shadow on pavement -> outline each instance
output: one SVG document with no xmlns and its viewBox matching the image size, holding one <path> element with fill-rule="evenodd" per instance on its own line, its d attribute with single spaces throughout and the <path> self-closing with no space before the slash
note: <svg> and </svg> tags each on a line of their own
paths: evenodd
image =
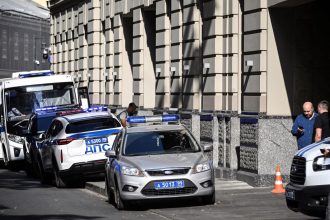
<svg viewBox="0 0 330 220">
<path fill-rule="evenodd" d="M 66 220 L 85 219 L 98 219 L 103 217 L 91 216 L 72 215 L 1 215 L 0 213 L 0 219 L 3 220 L 14 220 L 18 219 L 31 220 L 49 220 L 56 219 Z"/>
<path fill-rule="evenodd" d="M 0 206 L 0 210 L 10 209 L 11 208 L 1 205 Z"/>
<path fill-rule="evenodd" d="M 203 205 L 200 199 L 198 198 L 176 198 L 174 199 L 164 199 L 160 200 L 140 201 L 131 201 L 128 205 L 127 210 L 132 211 L 146 211 L 152 209 L 160 209 L 175 208 L 179 208 L 199 206 Z M 112 205 L 114 204 L 110 204 L 108 205 Z"/>
<path fill-rule="evenodd" d="M 25 190 L 33 188 L 48 188 L 53 186 L 46 185 L 42 185 L 37 179 L 29 178 L 17 178 L 18 174 L 22 176 L 26 174 L 23 172 L 16 172 L 8 171 L 4 171 L 0 173 L 0 180 L 1 178 L 0 185 L 0 189 L 2 188 L 20 190 Z"/>
</svg>

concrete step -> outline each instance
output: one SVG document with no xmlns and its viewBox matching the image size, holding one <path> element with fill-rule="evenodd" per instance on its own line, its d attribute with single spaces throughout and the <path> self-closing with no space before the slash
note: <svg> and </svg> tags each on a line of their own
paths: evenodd
<svg viewBox="0 0 330 220">
<path fill-rule="evenodd" d="M 236 180 L 231 180 L 217 179 L 215 182 L 215 189 L 220 191 L 227 190 L 235 190 L 248 189 L 252 189 L 255 188 L 251 186 L 244 182 Z"/>
</svg>

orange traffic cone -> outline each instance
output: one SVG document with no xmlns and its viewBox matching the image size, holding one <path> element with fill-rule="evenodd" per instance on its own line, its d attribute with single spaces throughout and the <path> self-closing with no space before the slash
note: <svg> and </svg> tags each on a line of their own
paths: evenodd
<svg viewBox="0 0 330 220">
<path fill-rule="evenodd" d="M 282 178 L 280 170 L 280 166 L 278 164 L 276 167 L 276 175 L 274 189 L 273 188 L 272 193 L 284 193 L 285 191 L 284 186 L 283 188 Z"/>
</svg>

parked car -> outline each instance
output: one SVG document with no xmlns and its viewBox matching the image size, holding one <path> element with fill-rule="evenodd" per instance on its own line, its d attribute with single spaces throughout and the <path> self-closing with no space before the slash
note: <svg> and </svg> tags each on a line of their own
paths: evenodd
<svg viewBox="0 0 330 220">
<path fill-rule="evenodd" d="M 201 148 L 193 136 L 185 126 L 180 124 L 166 124 L 146 125 L 123 128 L 114 141 L 113 148 L 105 153 L 108 158 L 106 165 L 106 188 L 109 202 L 115 204 L 118 209 L 125 209 L 129 202 L 156 199 L 173 199 L 193 197 L 200 197 L 205 204 L 211 204 L 215 202 L 214 173 L 212 162 L 207 156 L 205 152 L 212 150 L 212 146 L 208 145 Z M 131 124 L 150 122 L 163 122 L 176 121 L 179 119 L 177 115 L 166 115 L 162 116 L 136 116 L 130 117 L 126 120 Z"/>
<path fill-rule="evenodd" d="M 330 149 L 330 137 L 318 142 L 307 146 L 296 152 L 292 161 L 290 172 L 290 181 L 286 186 L 286 199 L 287 207 L 293 211 L 300 212 L 304 214 L 321 218 L 325 218 L 328 205 L 328 195 L 330 192 L 330 158 L 324 156 L 323 151 L 325 148 Z"/>
<path fill-rule="evenodd" d="M 35 141 L 35 148 L 37 148 L 39 154 L 37 162 L 42 177 L 48 179 L 53 175 L 55 179 L 55 183 L 58 188 L 65 187 L 70 181 L 79 180 L 83 177 L 100 173 L 104 173 L 104 168 L 106 160 L 104 153 L 108 150 L 112 149 L 113 142 L 117 134 L 121 131 L 122 127 L 119 121 L 112 113 L 106 112 L 85 112 L 57 117 L 52 122 L 46 133 L 42 134 L 39 139 Z"/>
</svg>

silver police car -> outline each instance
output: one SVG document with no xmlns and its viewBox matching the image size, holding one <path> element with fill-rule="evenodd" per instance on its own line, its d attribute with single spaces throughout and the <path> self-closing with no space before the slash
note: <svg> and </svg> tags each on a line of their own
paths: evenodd
<svg viewBox="0 0 330 220">
<path fill-rule="evenodd" d="M 187 197 L 201 197 L 204 204 L 213 204 L 215 201 L 214 172 L 212 162 L 205 153 L 212 150 L 212 146 L 208 145 L 201 148 L 190 132 L 182 124 L 169 124 L 153 125 L 147 124 L 144 126 L 136 126 L 124 128 L 117 136 L 114 142 L 112 149 L 106 152 L 108 159 L 106 163 L 106 188 L 108 196 L 108 201 L 115 204 L 118 209 L 125 209 L 130 201 L 137 201 L 155 199 L 165 199 Z M 135 116 L 127 118 L 129 123 L 138 123 L 162 121 L 161 122 L 175 121 L 180 118 L 176 115 L 165 115 L 161 116 Z"/>
</svg>

